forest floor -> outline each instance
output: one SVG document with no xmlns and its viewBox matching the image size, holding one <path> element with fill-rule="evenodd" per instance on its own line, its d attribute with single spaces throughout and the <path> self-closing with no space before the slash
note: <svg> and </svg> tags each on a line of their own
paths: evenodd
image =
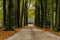
<svg viewBox="0 0 60 40">
<path fill-rule="evenodd" d="M 26 28 L 21 30 L 17 33 L 5 40 L 60 40 L 60 37 L 53 34 L 54 33 L 48 32 L 47 32 L 43 30 L 36 28 L 32 25 L 30 25 Z"/>
<path fill-rule="evenodd" d="M 2 31 L 5 29 L 1 28 L 0 29 L 0 40 L 4 40 L 16 33 L 25 28 L 27 27 L 22 27 L 24 28 L 17 28 L 13 31 Z"/>
<path fill-rule="evenodd" d="M 55 35 L 60 37 L 60 31 L 56 32 L 52 32 L 49 28 L 37 28 L 46 32 L 49 32 Z"/>
</svg>

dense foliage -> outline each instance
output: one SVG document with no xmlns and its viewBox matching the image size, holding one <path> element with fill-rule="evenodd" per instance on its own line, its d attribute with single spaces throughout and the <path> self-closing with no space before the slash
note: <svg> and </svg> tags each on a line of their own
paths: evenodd
<svg viewBox="0 0 60 40">
<path fill-rule="evenodd" d="M 6 29 L 11 30 L 9 28 L 13 29 L 16 28 L 24 26 L 28 24 L 28 19 L 32 17 L 33 17 L 34 21 L 34 24 L 37 26 L 45 28 L 49 28 L 53 31 L 60 31 L 60 24 L 59 26 L 60 22 L 59 20 L 60 20 L 59 16 L 60 18 L 60 7 L 59 3 L 60 5 L 60 0 L 29 0 L 31 1 L 27 0 L 0 0 L 0 25 L 3 24 L 5 28 L 8 28 Z M 7 26 L 7 24 L 8 24 L 8 25 Z"/>
</svg>

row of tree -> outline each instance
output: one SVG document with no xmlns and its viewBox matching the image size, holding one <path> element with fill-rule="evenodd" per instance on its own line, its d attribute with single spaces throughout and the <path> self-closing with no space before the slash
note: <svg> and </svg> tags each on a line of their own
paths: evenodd
<svg viewBox="0 0 60 40">
<path fill-rule="evenodd" d="M 60 24 L 59 26 L 60 22 L 60 17 L 59 19 L 60 15 L 60 7 L 59 3 L 60 5 L 60 0 L 36 0 L 35 3 L 35 25 L 46 28 L 50 28 L 52 32 L 53 31 L 59 31 L 60 29 Z"/>
<path fill-rule="evenodd" d="M 60 5 L 60 0 L 48 0 L 50 1 L 46 0 L 34 0 L 35 2 L 35 25 L 38 26 L 46 28 L 50 28 L 52 32 L 53 31 L 57 31 L 60 30 L 60 24 L 59 26 L 60 22 L 59 20 L 60 20 L 59 16 L 60 18 L 60 7 L 59 3 Z M 14 30 L 14 28 L 18 28 L 24 26 L 28 24 L 28 12 L 27 14 L 28 10 L 27 12 L 28 8 L 28 0 L 8 0 L 3 0 L 3 17 L 4 21 L 3 19 L 4 23 L 4 28 L 7 30 Z M 22 9 L 21 6 L 21 1 L 22 1 Z M 8 4 L 7 5 L 7 3 L 8 3 Z M 20 9 L 21 9 L 21 10 L 20 11 Z"/>
<path fill-rule="evenodd" d="M 21 8 L 20 3 L 21 0 L 3 0 L 3 22 L 5 30 L 14 30 L 16 28 L 22 27 L 23 26 L 22 21 L 23 23 L 23 17 L 24 19 L 24 26 L 27 25 L 27 20 L 28 18 L 26 14 L 27 14 L 27 0 L 23 0 L 22 7 L 22 12 L 20 12 L 20 6 Z M 7 5 L 7 3 L 8 3 L 8 4 Z"/>
</svg>

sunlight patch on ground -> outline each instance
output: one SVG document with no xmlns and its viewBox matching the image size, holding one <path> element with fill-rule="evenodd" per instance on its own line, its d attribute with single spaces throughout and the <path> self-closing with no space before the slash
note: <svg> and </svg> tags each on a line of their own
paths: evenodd
<svg viewBox="0 0 60 40">
<path fill-rule="evenodd" d="M 34 26 L 34 24 L 28 24 L 28 27 L 30 27 Z"/>
</svg>

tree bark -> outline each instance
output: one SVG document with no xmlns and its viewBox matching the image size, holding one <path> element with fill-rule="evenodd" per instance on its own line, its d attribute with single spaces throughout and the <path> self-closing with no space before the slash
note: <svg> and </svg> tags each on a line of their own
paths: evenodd
<svg viewBox="0 0 60 40">
<path fill-rule="evenodd" d="M 27 8 L 27 0 L 25 0 L 24 4 L 25 2 L 24 7 L 24 26 L 28 24 L 28 19 Z"/>
<path fill-rule="evenodd" d="M 17 0 L 17 27 L 20 27 L 20 0 Z"/>
<path fill-rule="evenodd" d="M 53 31 L 53 0 L 50 0 L 50 17 L 51 21 L 50 19 L 51 26 L 49 27 L 51 27 L 51 31 Z"/>
<path fill-rule="evenodd" d="M 40 4 L 39 6 L 40 2 L 39 0 L 35 2 L 35 24 L 36 26 L 40 26 Z M 38 5 L 38 3 L 39 3 L 39 4 Z"/>
<path fill-rule="evenodd" d="M 56 24 L 54 30 L 55 31 L 59 31 L 60 29 L 60 0 L 56 0 Z"/>
<path fill-rule="evenodd" d="M 3 22 L 5 30 L 6 28 L 6 20 L 7 22 L 6 18 L 7 20 L 6 15 L 6 0 L 3 0 Z"/>
<path fill-rule="evenodd" d="M 12 10 L 13 6 L 12 8 L 13 4 L 13 1 L 12 0 L 8 0 L 8 13 L 7 17 L 8 25 L 7 30 L 14 30 L 12 24 Z"/>
<path fill-rule="evenodd" d="M 44 27 L 44 9 L 43 4 L 43 0 L 40 1 L 41 5 L 41 27 Z"/>
</svg>

